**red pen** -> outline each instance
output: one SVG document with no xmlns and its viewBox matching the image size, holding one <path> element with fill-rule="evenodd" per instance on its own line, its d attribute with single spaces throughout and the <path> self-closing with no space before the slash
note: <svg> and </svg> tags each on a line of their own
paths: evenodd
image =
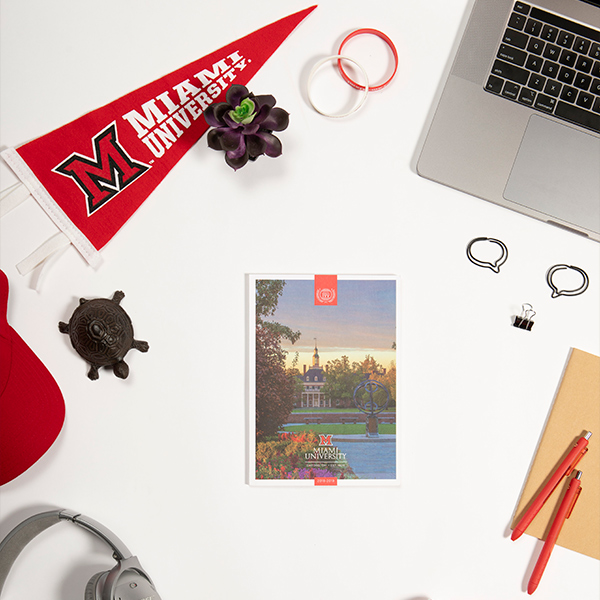
<svg viewBox="0 0 600 600">
<path fill-rule="evenodd" d="M 528 594 L 533 594 L 537 588 L 547 564 L 558 537 L 566 519 L 570 517 L 576 502 L 581 492 L 580 480 L 582 475 L 582 471 L 577 471 L 576 474 L 570 481 L 569 487 L 559 508 L 558 512 L 549 532 L 528 584 Z"/>
<path fill-rule="evenodd" d="M 586 435 L 580 438 L 573 448 L 552 475 L 548 482 L 534 500 L 517 524 L 512 532 L 511 539 L 516 540 L 521 536 L 538 513 L 556 487 L 565 476 L 569 476 L 584 455 L 588 450 L 587 446 L 592 433 L 588 432 Z"/>
</svg>

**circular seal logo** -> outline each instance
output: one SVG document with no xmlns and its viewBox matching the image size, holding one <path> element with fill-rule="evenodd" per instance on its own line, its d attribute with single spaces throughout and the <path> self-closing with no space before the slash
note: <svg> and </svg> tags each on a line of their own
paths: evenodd
<svg viewBox="0 0 600 600">
<path fill-rule="evenodd" d="M 324 304 L 328 304 L 334 302 L 336 297 L 335 289 L 330 288 L 321 288 L 317 290 L 316 294 L 318 301 Z"/>
</svg>

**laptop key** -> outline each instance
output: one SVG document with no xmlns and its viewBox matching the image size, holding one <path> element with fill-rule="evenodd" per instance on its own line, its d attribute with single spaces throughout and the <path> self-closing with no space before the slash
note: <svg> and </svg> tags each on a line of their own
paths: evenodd
<svg viewBox="0 0 600 600">
<path fill-rule="evenodd" d="M 575 76 L 575 71 L 571 69 L 565 67 L 561 67 L 561 69 L 557 77 L 557 79 L 563 83 L 572 84 L 574 80 Z"/>
<path fill-rule="evenodd" d="M 518 98 L 518 102 L 528 106 L 533 106 L 536 95 L 535 91 L 528 88 L 522 88 Z"/>
<path fill-rule="evenodd" d="M 525 67 L 529 70 L 533 72 L 540 72 L 542 66 L 543 60 L 542 58 L 532 54 L 528 56 L 527 61 Z"/>
<path fill-rule="evenodd" d="M 589 53 L 589 56 L 596 59 L 600 59 L 600 43 L 593 43 L 591 46 Z"/>
<path fill-rule="evenodd" d="M 600 97 L 597 97 L 592 107 L 592 110 L 596 112 L 600 113 Z"/>
<path fill-rule="evenodd" d="M 516 2 L 514 6 L 514 11 L 523 14 L 528 14 L 531 8 L 530 5 L 522 2 Z"/>
<path fill-rule="evenodd" d="M 534 106 L 538 109 L 550 113 L 554 110 L 556 103 L 556 98 L 551 97 L 543 94 L 538 94 Z"/>
<path fill-rule="evenodd" d="M 574 44 L 573 48 L 578 52 L 583 54 L 587 54 L 591 45 L 591 41 L 585 38 L 577 37 Z"/>
<path fill-rule="evenodd" d="M 584 56 L 579 56 L 577 60 L 576 66 L 575 66 L 577 70 L 586 73 L 590 72 L 593 65 L 593 62 L 591 58 Z"/>
<path fill-rule="evenodd" d="M 561 95 L 561 99 L 568 102 L 575 102 L 578 94 L 578 90 L 572 87 L 568 86 L 564 86 Z"/>
<path fill-rule="evenodd" d="M 550 44 L 546 44 L 543 55 L 547 59 L 555 61 L 559 59 L 560 53 L 560 47 Z"/>
<path fill-rule="evenodd" d="M 528 19 L 524 31 L 529 34 L 538 37 L 542 29 L 542 22 L 532 19 Z"/>
<path fill-rule="evenodd" d="M 496 94 L 500 94 L 504 83 L 504 79 L 490 75 L 486 84 L 485 89 L 491 92 Z"/>
<path fill-rule="evenodd" d="M 522 32 L 511 29 L 506 29 L 503 38 L 503 42 L 517 47 L 522 49 L 526 48 L 529 37 Z"/>
<path fill-rule="evenodd" d="M 560 56 L 559 61 L 561 64 L 569 67 L 573 67 L 576 63 L 577 58 L 577 54 L 575 52 L 567 50 L 563 50 Z"/>
<path fill-rule="evenodd" d="M 507 62 L 521 66 L 523 66 L 527 58 L 527 53 L 524 51 L 505 44 L 501 44 L 498 52 L 497 57 Z"/>
<path fill-rule="evenodd" d="M 535 37 L 531 37 L 528 43 L 527 47 L 527 51 L 534 54 L 541 55 L 543 51 L 544 45 L 545 47 L 545 42 Z"/>
<path fill-rule="evenodd" d="M 561 31 L 558 36 L 557 40 L 557 44 L 565 48 L 571 48 L 572 45 L 575 39 L 575 35 L 572 33 L 564 31 Z"/>
<path fill-rule="evenodd" d="M 555 111 L 555 115 L 573 123 L 600 133 L 600 114 L 594 114 L 594 113 L 571 104 L 559 101 L 557 104 Z"/>
<path fill-rule="evenodd" d="M 593 79 L 590 89 L 590 92 L 600 96 L 600 79 Z"/>
<path fill-rule="evenodd" d="M 542 68 L 542 74 L 548 77 L 552 78 L 556 78 L 557 75 L 561 67 L 557 63 L 550 61 L 546 60 Z"/>
<path fill-rule="evenodd" d="M 508 23 L 509 27 L 519 30 L 523 30 L 525 26 L 526 22 L 526 16 L 515 12 L 511 14 Z"/>
<path fill-rule="evenodd" d="M 532 73 L 529 79 L 528 86 L 533 89 L 539 91 L 543 90 L 546 83 L 546 78 L 534 73 Z"/>
<path fill-rule="evenodd" d="M 529 71 L 522 68 L 500 60 L 496 60 L 493 65 L 492 69 L 492 73 L 498 77 L 501 77 L 524 85 L 529 79 Z"/>
<path fill-rule="evenodd" d="M 580 90 L 587 91 L 590 85 L 592 80 L 591 76 L 585 74 L 581 74 L 577 73 L 573 82 L 574 86 L 580 89 Z"/>
<path fill-rule="evenodd" d="M 576 105 L 589 110 L 592 108 L 594 97 L 593 95 L 582 91 L 577 98 Z"/>
<path fill-rule="evenodd" d="M 556 41 L 558 34 L 558 28 L 548 25 L 544 25 L 542 29 L 541 35 L 540 37 L 545 40 L 553 43 Z"/>
<path fill-rule="evenodd" d="M 552 80 L 548 80 L 545 86 L 544 91 L 545 94 L 555 97 L 558 97 L 562 86 L 559 82 Z"/>
<path fill-rule="evenodd" d="M 507 80 L 502 91 L 502 95 L 512 100 L 516 100 L 519 94 L 520 86 Z"/>
</svg>

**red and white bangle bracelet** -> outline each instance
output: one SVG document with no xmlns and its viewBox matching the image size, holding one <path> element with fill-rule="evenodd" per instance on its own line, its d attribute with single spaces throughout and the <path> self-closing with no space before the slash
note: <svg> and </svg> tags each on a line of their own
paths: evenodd
<svg viewBox="0 0 600 600">
<path fill-rule="evenodd" d="M 364 104 L 367 98 L 368 92 L 381 90 L 391 83 L 396 74 L 399 62 L 397 50 L 395 46 L 389 37 L 383 33 L 375 29 L 362 28 L 351 32 L 342 42 L 338 51 L 338 54 L 326 57 L 317 62 L 312 69 L 309 75 L 307 83 L 307 92 L 308 98 L 311 104 L 316 111 L 325 116 L 332 118 L 342 118 L 350 115 L 359 110 Z M 312 96 L 311 87 L 316 72 L 326 63 L 333 60 L 337 60 L 337 65 L 342 77 L 349 85 L 363 93 L 358 102 L 351 110 L 341 114 L 334 114 L 328 113 L 317 107 Z M 344 55 L 342 51 L 348 41 L 357 36 L 367 34 L 374 35 L 384 40 L 389 47 L 394 58 L 394 66 L 392 74 L 387 80 L 380 84 L 373 86 L 369 84 L 368 74 L 363 66 L 354 59 Z M 363 75 L 363 83 L 359 83 L 350 78 L 343 67 L 343 61 L 348 61 L 354 64 Z"/>
<path fill-rule="evenodd" d="M 311 104 L 316 111 L 325 116 L 333 118 L 340 118 L 348 116 L 360 109 L 366 100 L 369 89 L 368 76 L 365 69 L 353 59 L 339 54 L 324 58 L 315 64 L 308 78 L 307 85 L 307 90 L 308 98 Z M 362 73 L 364 78 L 365 84 L 363 87 L 363 93 L 358 103 L 349 111 L 341 114 L 334 114 L 328 113 L 317 107 L 312 97 L 311 90 L 312 81 L 316 72 L 326 63 L 336 59 L 339 61 L 346 60 L 357 66 Z"/>
<path fill-rule="evenodd" d="M 339 47 L 338 54 L 342 54 L 342 51 L 347 42 L 356 36 L 366 34 L 374 35 L 384 40 L 389 47 L 394 58 L 394 67 L 391 76 L 384 82 L 378 85 L 368 87 L 368 91 L 377 91 L 382 89 L 389 85 L 395 76 L 397 71 L 399 62 L 397 50 L 391 39 L 382 32 L 375 29 L 367 28 L 363 28 L 352 32 L 343 40 Z M 356 89 L 360 90 L 364 90 L 364 86 L 352 80 L 344 70 L 341 60 L 338 60 L 338 67 L 343 78 L 347 83 Z"/>
</svg>

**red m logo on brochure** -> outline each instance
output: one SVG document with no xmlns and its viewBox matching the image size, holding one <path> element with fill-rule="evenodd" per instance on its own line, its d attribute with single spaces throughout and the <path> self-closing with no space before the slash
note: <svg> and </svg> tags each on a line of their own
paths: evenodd
<svg viewBox="0 0 600 600">
<path fill-rule="evenodd" d="M 315 305 L 328 305 L 337 306 L 337 275 L 315 275 L 314 284 Z"/>
<path fill-rule="evenodd" d="M 319 445 L 322 446 L 331 446 L 333 445 L 332 440 L 332 434 L 327 435 L 321 434 L 319 434 L 320 440 Z"/>
</svg>

